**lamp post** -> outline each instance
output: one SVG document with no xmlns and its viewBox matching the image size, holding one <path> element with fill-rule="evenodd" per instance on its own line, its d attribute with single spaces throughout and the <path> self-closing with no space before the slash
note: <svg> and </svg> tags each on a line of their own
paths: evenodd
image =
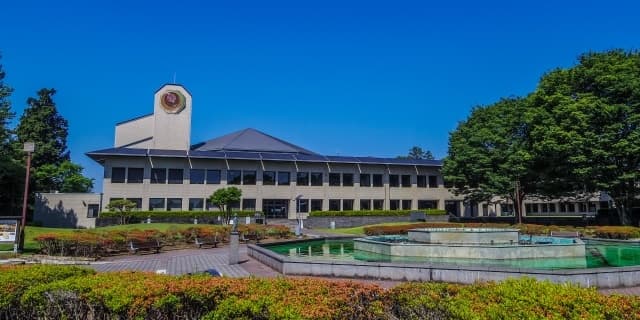
<svg viewBox="0 0 640 320">
<path fill-rule="evenodd" d="M 295 199 L 295 200 L 297 203 L 297 210 L 296 214 L 297 222 L 295 232 L 295 234 L 299 239 L 302 235 L 302 229 L 300 213 L 301 205 L 301 200 L 303 196 L 304 195 L 298 195 Z"/>
<path fill-rule="evenodd" d="M 28 195 L 30 175 L 31 160 L 32 154 L 35 150 L 35 142 L 25 142 L 23 146 L 23 151 L 27 152 L 27 159 L 26 170 L 25 185 L 23 199 L 23 203 L 21 221 L 20 227 L 19 246 L 18 251 L 22 252 L 24 248 L 24 243 L 26 220 L 26 215 L 28 199 Z"/>
</svg>

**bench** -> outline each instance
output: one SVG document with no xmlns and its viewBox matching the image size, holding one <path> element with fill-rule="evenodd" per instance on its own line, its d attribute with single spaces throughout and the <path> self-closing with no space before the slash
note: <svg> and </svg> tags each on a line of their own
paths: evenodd
<svg viewBox="0 0 640 320">
<path fill-rule="evenodd" d="M 566 231 L 551 231 L 550 235 L 553 237 L 572 238 L 578 238 L 580 237 L 580 233 L 576 231 L 572 232 Z"/>
<path fill-rule="evenodd" d="M 262 238 L 258 233 L 252 233 L 244 234 L 246 233 L 241 233 L 240 238 L 239 237 L 240 242 L 248 243 L 250 241 L 254 241 L 257 243 L 259 243 Z"/>
<path fill-rule="evenodd" d="M 217 234 L 213 236 L 203 237 L 196 237 L 195 240 L 195 244 L 198 248 L 202 248 L 203 245 L 209 245 L 213 247 L 217 247 L 217 245 L 220 241 L 218 240 L 218 236 Z"/>
<path fill-rule="evenodd" d="M 136 254 L 140 251 L 154 251 L 154 253 L 159 253 L 159 252 L 161 248 L 162 247 L 157 239 L 153 240 L 143 241 L 135 240 L 131 240 L 129 243 L 129 249 L 130 253 L 135 254 Z"/>
</svg>

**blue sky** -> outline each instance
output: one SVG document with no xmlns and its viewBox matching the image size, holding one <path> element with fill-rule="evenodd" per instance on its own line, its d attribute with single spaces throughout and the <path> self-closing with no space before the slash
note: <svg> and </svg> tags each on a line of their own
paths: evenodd
<svg viewBox="0 0 640 320">
<path fill-rule="evenodd" d="M 96 191 L 101 190 L 102 168 L 83 153 L 113 146 L 114 123 L 152 112 L 153 91 L 176 77 L 193 95 L 192 143 L 198 142 L 250 126 L 322 154 L 396 157 L 415 145 L 432 150 L 437 157 L 446 156 L 448 135 L 475 105 L 490 104 L 501 97 L 523 95 L 533 90 L 540 76 L 553 68 L 571 66 L 580 53 L 618 48 L 640 49 L 640 25 L 637 21 L 640 4 L 630 1 L 444 1 L 423 1 L 148 1 L 10 1 L 2 5 L 0 47 L 7 83 L 16 89 L 11 99 L 18 119 L 28 97 L 44 86 L 58 89 L 55 99 L 60 113 L 69 121 L 71 159 L 85 167 L 85 173 L 96 180 Z"/>
</svg>

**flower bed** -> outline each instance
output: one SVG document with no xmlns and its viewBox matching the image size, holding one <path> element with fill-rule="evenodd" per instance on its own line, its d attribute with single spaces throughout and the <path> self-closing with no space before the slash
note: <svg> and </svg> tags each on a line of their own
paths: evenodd
<svg viewBox="0 0 640 320">
<path fill-rule="evenodd" d="M 627 226 L 603 226 L 595 228 L 595 235 L 600 238 L 617 239 L 621 239 L 626 240 L 631 239 L 640 238 L 640 228 Z"/>
<path fill-rule="evenodd" d="M 388 290 L 372 285 L 349 281 L 333 281 L 309 278 L 245 279 L 217 278 L 201 275 L 177 277 L 136 272 L 96 273 L 91 270 L 65 266 L 0 266 L 0 319 L 329 319 L 640 319 L 640 298 L 633 296 L 607 296 L 599 294 L 594 288 L 582 288 L 567 284 L 554 284 L 525 278 L 521 279 L 465 285 L 438 283 L 405 283 Z"/>
</svg>

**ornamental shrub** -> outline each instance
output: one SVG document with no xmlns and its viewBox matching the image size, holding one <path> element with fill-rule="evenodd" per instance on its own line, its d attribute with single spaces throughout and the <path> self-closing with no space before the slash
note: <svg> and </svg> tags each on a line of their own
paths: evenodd
<svg viewBox="0 0 640 320">
<path fill-rule="evenodd" d="M 600 238 L 615 239 L 621 239 L 625 240 L 629 239 L 640 238 L 640 228 L 636 227 L 626 226 L 603 226 L 595 228 L 595 233 L 596 237 Z"/>
<path fill-rule="evenodd" d="M 154 211 L 130 211 L 130 218 L 142 219 L 153 218 L 192 218 L 213 217 L 224 216 L 224 212 L 219 211 L 162 211 L 152 210 Z M 120 213 L 112 211 L 105 211 L 100 213 L 100 217 L 105 218 L 115 218 L 120 217 Z M 232 216 L 236 214 L 240 217 L 253 216 L 256 211 L 233 211 Z"/>
</svg>

